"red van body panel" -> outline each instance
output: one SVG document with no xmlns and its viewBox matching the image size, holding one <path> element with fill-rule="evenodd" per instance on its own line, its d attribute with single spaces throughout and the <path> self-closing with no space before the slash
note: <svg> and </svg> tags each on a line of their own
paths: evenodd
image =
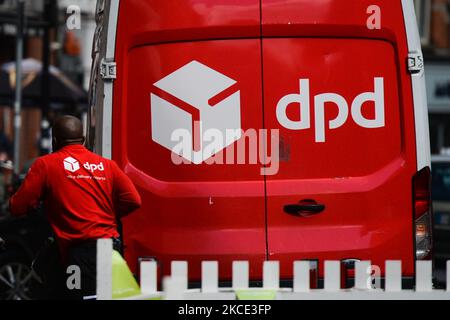
<svg viewBox="0 0 450 320">
<path fill-rule="evenodd" d="M 118 29 L 116 54 L 119 76 L 115 84 L 114 104 L 122 106 L 114 110 L 113 157 L 134 181 L 143 199 L 142 209 L 123 220 L 124 237 L 126 257 L 131 267 L 135 269 L 138 256 L 154 257 L 162 263 L 163 273 L 170 273 L 170 260 L 188 260 L 190 278 L 199 279 L 201 260 L 219 260 L 222 276 L 231 280 L 231 264 L 233 260 L 247 260 L 252 264 L 251 275 L 254 279 L 261 274 L 262 264 L 266 257 L 264 178 L 260 173 L 260 165 L 176 165 L 172 163 L 170 151 L 153 142 L 151 136 L 150 93 L 154 91 L 154 83 L 187 63 L 196 60 L 233 79 L 239 79 L 238 87 L 242 104 L 247 106 L 247 113 L 241 113 L 242 128 L 261 128 L 263 124 L 262 113 L 261 78 L 260 20 L 259 1 L 239 1 L 239 6 L 222 5 L 216 1 L 177 1 L 175 6 L 173 1 L 128 1 L 121 4 Z M 251 37 L 256 39 L 239 39 L 244 37 Z M 194 39 L 199 41 L 183 42 Z M 224 38 L 231 40 L 214 40 Z"/>
<path fill-rule="evenodd" d="M 298 0 L 294 1 L 262 0 L 262 16 L 265 128 L 280 128 L 280 139 L 288 146 L 289 158 L 280 162 L 279 174 L 267 177 L 268 251 L 270 260 L 280 260 L 282 279 L 292 275 L 292 261 L 301 259 L 338 260 L 353 258 L 369 260 L 383 270 L 385 260 L 402 260 L 403 276 L 412 276 L 414 272 L 414 250 L 412 232 L 413 218 L 411 177 L 417 171 L 415 145 L 413 104 L 410 77 L 406 65 L 408 53 L 401 1 L 378 1 L 382 20 L 380 30 L 369 30 L 366 25 L 369 15 L 362 15 L 374 1 L 318 1 Z M 385 127 L 369 129 L 360 127 L 350 118 L 339 128 L 326 131 L 326 142 L 314 143 L 314 129 L 295 131 L 280 127 L 275 115 L 275 106 L 282 95 L 299 92 L 298 78 L 309 78 L 311 106 L 314 96 L 326 92 L 339 93 L 350 103 L 361 92 L 374 92 L 374 77 L 384 77 Z M 325 210 L 316 216 L 305 218 L 284 214 L 283 205 L 296 203 L 304 199 L 311 199 L 325 205 Z M 335 119 L 337 112 L 336 106 L 331 104 L 325 107 L 325 119 Z M 373 117 L 373 103 L 365 103 L 362 109 L 368 119 Z M 292 119 L 299 118 L 298 108 L 293 105 L 288 110 Z M 323 276 L 323 265 L 319 262 L 319 270 Z"/>
<path fill-rule="evenodd" d="M 246 0 L 225 1 L 209 0 L 129 0 L 120 2 L 116 39 L 115 60 L 117 64 L 117 78 L 114 82 L 112 134 L 112 157 L 131 178 L 142 196 L 143 204 L 141 209 L 122 220 L 126 258 L 132 270 L 136 272 L 138 257 L 153 257 L 160 262 L 164 274 L 170 274 L 170 261 L 188 260 L 190 281 L 200 280 L 200 261 L 218 260 L 221 280 L 231 280 L 231 261 L 249 260 L 251 280 L 262 279 L 262 261 L 269 259 L 281 261 L 281 278 L 292 277 L 292 261 L 301 259 L 338 260 L 353 258 L 372 261 L 383 269 L 385 260 L 402 260 L 403 275 L 414 275 L 413 209 L 411 180 L 417 169 L 413 103 L 410 74 L 407 69 L 408 50 L 401 1 L 377 0 L 382 13 L 381 30 L 369 30 L 366 26 L 368 15 L 366 11 L 373 1 Z M 242 129 L 278 129 L 281 143 L 279 170 L 276 175 L 261 175 L 261 164 L 173 164 L 170 151 L 152 140 L 151 94 L 161 93 L 156 83 L 194 61 L 200 63 L 235 81 L 240 95 L 240 121 Z M 285 128 L 277 118 L 277 105 L 285 95 L 306 93 L 299 79 L 308 80 L 311 125 L 308 129 L 294 130 Z M 384 127 L 362 128 L 352 117 L 352 102 L 362 93 L 375 93 L 375 78 L 383 78 Z M 339 115 L 335 103 L 324 102 L 324 142 L 319 139 L 315 97 L 325 93 L 341 95 L 348 105 L 348 117 L 338 128 L 330 128 L 329 123 Z M 284 206 L 309 198 L 326 207 L 321 213 L 307 217 L 294 216 L 283 211 Z M 298 103 L 287 106 L 286 117 L 294 121 L 301 120 Z M 376 117 L 373 102 L 366 102 L 361 109 L 363 117 L 370 120 Z M 220 152 L 219 157 L 235 146 L 235 142 Z"/>
<path fill-rule="evenodd" d="M 311 97 L 324 92 L 335 92 L 345 97 L 350 101 L 360 93 L 374 90 L 374 77 L 378 76 L 384 79 L 385 127 L 372 129 L 362 128 L 349 118 L 340 128 L 325 130 L 325 143 L 315 142 L 315 130 L 296 131 L 284 128 L 280 129 L 280 138 L 287 150 L 277 175 L 267 177 L 268 242 L 269 258 L 281 261 L 281 276 L 287 277 L 292 271 L 292 262 L 297 259 L 341 260 L 348 258 L 370 260 L 375 264 L 383 266 L 386 259 L 403 261 L 404 273 L 411 275 L 413 262 L 411 178 L 416 169 L 413 137 L 405 137 L 399 124 L 407 118 L 413 125 L 412 114 L 402 114 L 398 87 L 395 51 L 389 42 L 378 40 L 354 39 L 321 39 L 313 38 L 293 39 L 263 39 L 264 76 L 265 94 L 265 128 L 279 128 L 274 107 L 281 96 L 298 91 L 298 75 L 309 79 Z M 283 212 L 284 205 L 297 203 L 308 198 L 326 206 L 322 213 L 308 217 L 293 216 Z M 332 103 L 325 105 L 325 119 L 335 119 L 339 110 Z M 367 103 L 362 109 L 368 119 L 373 117 L 373 104 Z M 291 105 L 290 118 L 299 117 L 297 107 Z M 321 66 L 321 73 L 316 73 L 317 65 Z M 293 55 L 297 58 L 293 61 L 288 59 Z"/>
</svg>

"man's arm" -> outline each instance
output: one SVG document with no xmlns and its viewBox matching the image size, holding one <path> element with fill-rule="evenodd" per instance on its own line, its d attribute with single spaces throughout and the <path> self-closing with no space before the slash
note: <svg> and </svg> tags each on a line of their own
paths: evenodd
<svg viewBox="0 0 450 320">
<path fill-rule="evenodd" d="M 113 188 L 114 192 L 114 203 L 117 217 L 121 218 L 141 207 L 141 198 L 135 187 L 130 179 L 125 174 L 117 165 L 113 160 L 112 162 L 113 171 L 114 177 L 114 184 Z"/>
<path fill-rule="evenodd" d="M 45 164 L 43 160 L 37 159 L 32 166 L 26 176 L 24 181 L 18 190 L 10 199 L 10 211 L 12 215 L 18 216 L 27 214 L 29 211 L 37 206 L 43 193 L 46 181 L 46 175 Z"/>
</svg>

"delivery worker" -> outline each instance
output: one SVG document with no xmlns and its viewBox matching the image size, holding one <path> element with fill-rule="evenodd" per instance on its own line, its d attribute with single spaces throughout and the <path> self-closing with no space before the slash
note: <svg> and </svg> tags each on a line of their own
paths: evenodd
<svg viewBox="0 0 450 320">
<path fill-rule="evenodd" d="M 77 265 L 81 273 L 81 289 L 70 288 L 70 295 L 78 299 L 96 294 L 96 240 L 100 238 L 108 238 L 117 239 L 119 235 L 117 228 L 117 220 L 139 208 L 141 204 L 140 196 L 130 179 L 121 171 L 115 162 L 104 158 L 87 150 L 84 146 L 83 126 L 80 120 L 72 116 L 62 116 L 56 120 L 52 130 L 53 136 L 53 153 L 39 158 L 34 162 L 20 188 L 10 199 L 10 210 L 12 215 L 18 216 L 26 214 L 42 200 L 48 220 L 54 232 L 59 249 L 62 263 L 66 272 L 68 266 Z"/>
</svg>

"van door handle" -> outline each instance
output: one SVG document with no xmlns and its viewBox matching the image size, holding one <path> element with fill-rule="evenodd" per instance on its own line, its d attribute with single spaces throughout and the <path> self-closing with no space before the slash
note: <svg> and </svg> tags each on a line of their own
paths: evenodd
<svg viewBox="0 0 450 320">
<path fill-rule="evenodd" d="M 319 204 L 315 201 L 310 199 L 300 201 L 298 204 L 289 204 L 284 206 L 284 212 L 288 213 L 289 214 L 305 217 L 317 214 L 321 212 L 325 209 L 325 205 L 323 204 Z"/>
</svg>

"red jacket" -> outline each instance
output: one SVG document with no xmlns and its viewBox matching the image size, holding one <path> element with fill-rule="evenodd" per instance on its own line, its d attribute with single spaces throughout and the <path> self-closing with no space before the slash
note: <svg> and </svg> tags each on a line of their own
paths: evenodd
<svg viewBox="0 0 450 320">
<path fill-rule="evenodd" d="M 63 252 L 68 245 L 83 240 L 114 237 L 118 237 L 116 219 L 122 217 L 140 207 L 141 201 L 139 194 L 131 181 L 119 168 L 115 162 L 101 157 L 91 152 L 81 145 L 69 145 L 51 154 L 38 158 L 31 167 L 22 185 L 10 200 L 10 210 L 13 215 L 23 215 L 43 200 L 48 219 L 54 231 Z"/>
</svg>

